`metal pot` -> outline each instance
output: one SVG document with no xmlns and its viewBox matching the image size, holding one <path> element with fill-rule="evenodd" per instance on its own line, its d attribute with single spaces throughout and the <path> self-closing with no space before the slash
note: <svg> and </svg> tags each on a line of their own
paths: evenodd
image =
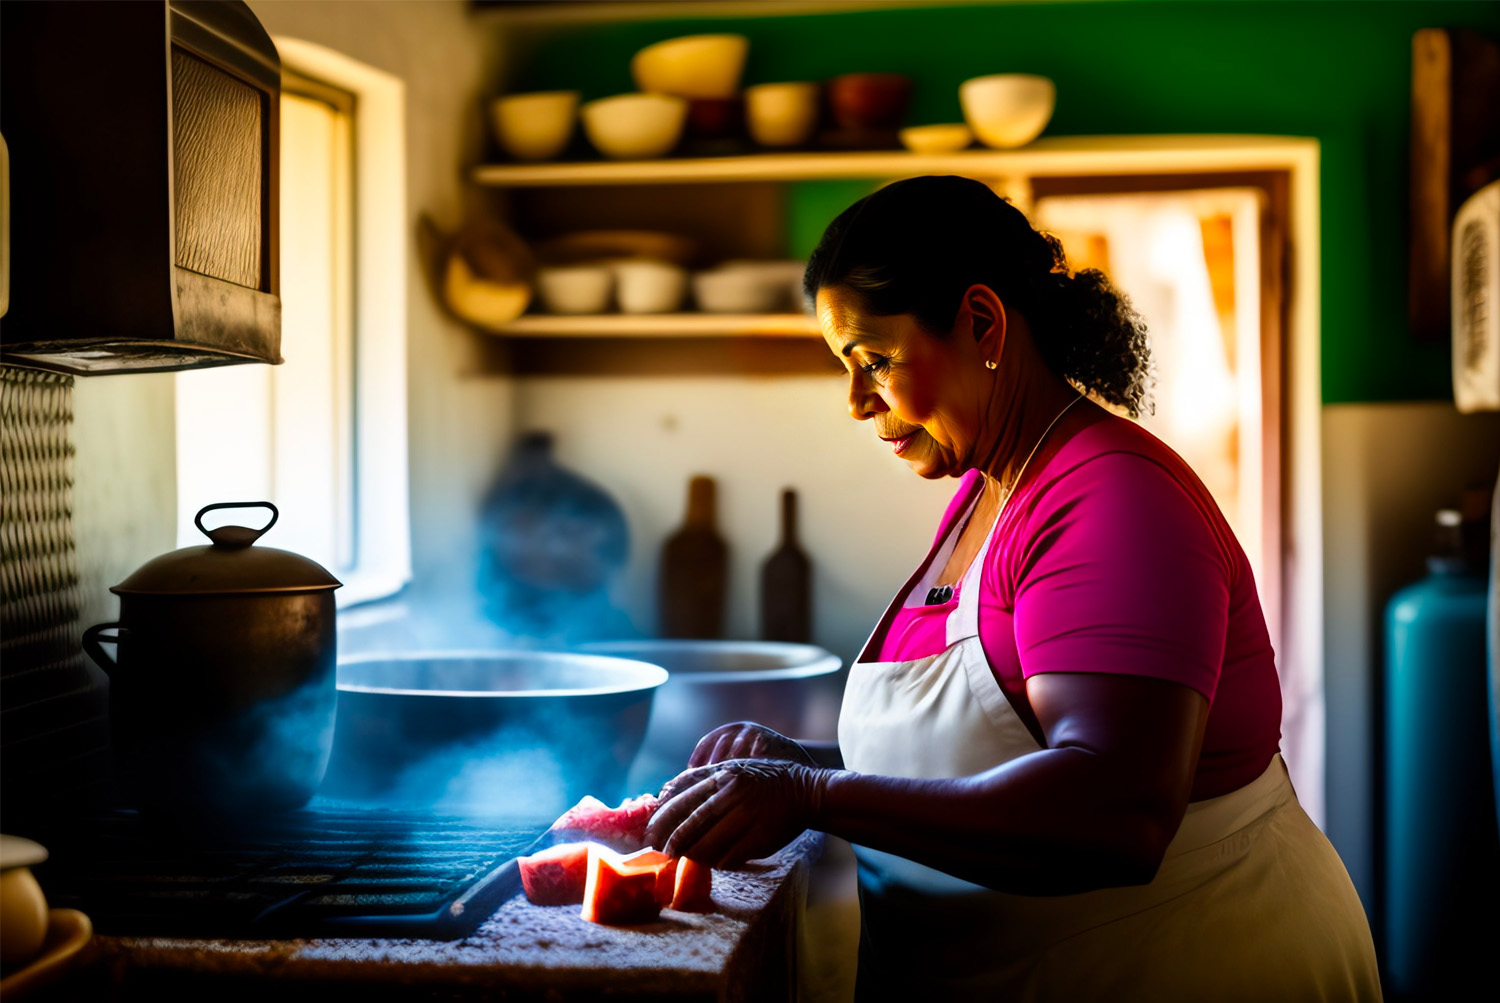
<svg viewBox="0 0 1500 1003">
<path fill-rule="evenodd" d="M 842 692 L 839 674 L 841 659 L 816 645 L 777 642 L 713 640 L 632 640 L 580 644 L 579 651 L 641 660 L 665 667 L 670 678 L 657 697 L 644 745 L 630 776 L 631 786 L 643 789 L 658 788 L 684 768 L 699 738 L 720 724 L 750 719 L 796 739 L 835 740 Z"/>
<path fill-rule="evenodd" d="M 270 501 L 210 504 L 198 512 L 194 522 L 212 545 L 183 548 L 147 562 L 110 591 L 120 597 L 120 620 L 91 627 L 83 635 L 83 648 L 110 677 L 110 720 L 116 768 L 135 804 L 144 810 L 195 820 L 231 820 L 300 807 L 312 796 L 326 769 L 334 726 L 336 649 L 334 590 L 342 584 L 317 563 L 289 552 L 251 545 L 276 523 L 279 513 Z M 268 508 L 272 520 L 260 529 L 233 526 L 205 529 L 203 515 L 218 508 Z M 112 660 L 100 645 L 112 641 L 118 648 Z"/>
<path fill-rule="evenodd" d="M 668 680 L 665 669 L 627 659 L 572 654 L 513 651 L 452 651 L 364 655 L 339 660 L 337 721 L 333 755 L 321 795 L 356 800 L 371 800 L 548 819 L 587 794 L 613 803 L 626 792 L 625 779 L 644 737 L 656 689 Z"/>
</svg>

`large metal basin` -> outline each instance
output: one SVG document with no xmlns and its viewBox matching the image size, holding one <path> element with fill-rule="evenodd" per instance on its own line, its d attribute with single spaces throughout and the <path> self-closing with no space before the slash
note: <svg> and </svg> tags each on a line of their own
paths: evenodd
<svg viewBox="0 0 1500 1003">
<path fill-rule="evenodd" d="M 658 691 L 644 745 L 630 774 L 631 790 L 655 790 L 682 770 L 700 737 L 722 723 L 752 720 L 796 739 L 835 740 L 841 695 L 840 658 L 815 645 L 754 641 L 672 640 L 633 640 L 592 643 L 580 646 L 579 651 L 641 660 L 667 669 L 669 681 Z"/>
<path fill-rule="evenodd" d="M 337 711 L 330 768 L 320 794 L 337 798 L 427 805 L 439 809 L 545 818 L 554 816 L 587 793 L 612 802 L 625 794 L 627 774 L 643 741 L 657 689 L 668 679 L 665 669 L 636 660 L 585 654 L 502 651 L 457 651 L 364 655 L 340 659 L 337 671 Z"/>
</svg>

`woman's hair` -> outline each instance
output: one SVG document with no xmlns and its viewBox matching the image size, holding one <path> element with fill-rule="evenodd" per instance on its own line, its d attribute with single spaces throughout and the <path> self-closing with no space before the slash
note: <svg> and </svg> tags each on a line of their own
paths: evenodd
<svg viewBox="0 0 1500 1003">
<path fill-rule="evenodd" d="M 1096 269 L 1069 274 L 1062 245 L 1054 236 L 1034 230 L 1024 214 L 979 181 L 953 176 L 924 176 L 893 183 L 856 202 L 833 220 L 807 264 L 803 289 L 811 302 L 822 287 L 842 286 L 858 294 L 865 308 L 876 315 L 912 314 L 928 332 L 941 337 L 952 329 L 964 292 L 977 283 L 990 287 L 1009 309 L 1018 310 L 1028 320 L 1040 354 L 1053 372 L 1136 417 L 1147 404 L 1151 364 L 1145 325 L 1122 294 Z"/>
</svg>

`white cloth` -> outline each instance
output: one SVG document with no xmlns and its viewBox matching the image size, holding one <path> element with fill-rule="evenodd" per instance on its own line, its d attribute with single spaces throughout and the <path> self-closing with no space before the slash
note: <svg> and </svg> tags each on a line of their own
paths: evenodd
<svg viewBox="0 0 1500 1003">
<path fill-rule="evenodd" d="M 1155 879 L 1148 884 L 1051 898 L 998 893 L 890 854 L 857 846 L 861 905 L 860 998 L 1089 1002 L 1094 1001 L 1370 1001 L 1382 998 L 1369 925 L 1341 859 L 1297 802 L 1280 755 L 1256 781 L 1221 797 L 1191 804 Z M 979 577 L 995 531 L 993 527 L 960 586 L 960 602 L 950 617 L 946 650 L 908 663 L 863 661 L 878 650 L 885 629 L 924 566 L 898 595 L 850 673 L 838 726 L 845 766 L 858 772 L 916 778 L 953 778 L 980 773 L 1041 748 L 1009 703 L 989 667 L 978 636 Z"/>
</svg>

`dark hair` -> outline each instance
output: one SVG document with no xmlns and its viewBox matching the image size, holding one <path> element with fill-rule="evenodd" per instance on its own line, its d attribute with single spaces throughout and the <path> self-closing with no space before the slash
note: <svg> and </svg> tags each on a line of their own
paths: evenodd
<svg viewBox="0 0 1500 1003">
<path fill-rule="evenodd" d="M 913 314 L 922 327 L 940 337 L 952 329 L 964 292 L 977 283 L 990 287 L 1008 308 L 1019 310 L 1029 322 L 1042 358 L 1054 373 L 1135 416 L 1148 405 L 1151 359 L 1145 325 L 1124 296 L 1096 269 L 1069 274 L 1063 249 L 1056 237 L 1034 230 L 1024 214 L 979 181 L 953 176 L 929 176 L 908 179 L 886 186 L 844 210 L 827 228 L 804 273 L 804 293 L 813 301 L 820 287 L 843 286 L 855 292 L 869 311 L 878 315 Z"/>
</svg>

